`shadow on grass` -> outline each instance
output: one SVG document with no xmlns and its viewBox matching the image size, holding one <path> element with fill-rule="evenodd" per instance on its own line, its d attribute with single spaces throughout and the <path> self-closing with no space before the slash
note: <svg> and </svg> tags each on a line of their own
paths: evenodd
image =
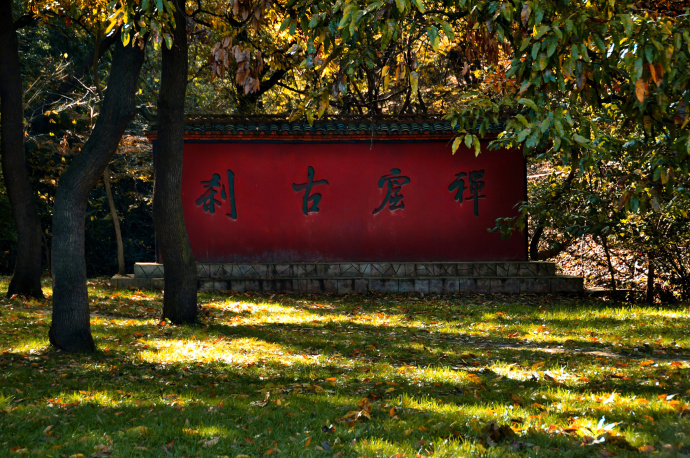
<svg viewBox="0 0 690 458">
<path fill-rule="evenodd" d="M 516 425 L 534 423 L 527 418 L 530 414 L 539 415 L 539 409 L 515 406 L 510 392 L 533 392 L 545 406 L 560 402 L 558 395 L 534 382 L 521 383 L 491 374 L 481 374 L 482 384 L 465 384 L 460 392 L 457 385 L 449 383 L 434 384 L 433 391 L 398 385 L 393 392 L 387 390 L 392 380 L 372 374 L 371 381 L 356 380 L 350 384 L 324 383 L 325 373 L 339 379 L 348 376 L 350 369 L 334 366 L 323 367 L 315 380 L 310 372 L 298 371 L 264 380 L 242 368 L 219 364 L 152 364 L 131 359 L 126 353 L 75 357 L 48 350 L 42 354 L 32 355 L 9 353 L 2 355 L 3 377 L 3 394 L 14 386 L 12 398 L 3 409 L 1 438 L 11 447 L 34 448 L 38 442 L 66 454 L 90 452 L 103 445 L 122 453 L 145 455 L 153 451 L 163 455 L 163 448 L 175 455 L 232 453 L 253 456 L 264 455 L 279 440 L 279 448 L 288 455 L 303 454 L 307 438 L 311 437 L 315 444 L 327 443 L 333 454 L 342 451 L 344 456 L 360 456 L 363 441 L 389 441 L 402 450 L 421 450 L 443 440 L 461 440 L 476 444 L 488 419 L 503 425 L 514 420 Z M 520 441 L 562 450 L 584 456 L 592 450 L 579 448 L 580 439 L 542 430 L 533 430 L 520 437 Z M 371 405 L 369 421 L 349 421 L 343 420 L 366 397 Z M 630 421 L 627 410 L 603 409 L 595 415 L 606 415 L 609 422 Z M 573 412 L 555 410 L 548 420 L 568 424 Z M 648 421 L 637 428 L 651 433 L 659 427 Z M 272 395 L 264 405 L 266 391 Z M 418 401 L 427 403 L 424 407 L 414 405 Z M 215 437 L 221 438 L 209 447 Z M 502 391 L 498 397 L 492 391 Z"/>
<path fill-rule="evenodd" d="M 441 450 L 444 441 L 464 441 L 464 453 L 477 452 L 485 421 L 494 420 L 502 424 L 519 419 L 518 425 L 535 425 L 518 439 L 573 455 L 590 456 L 596 448 L 579 446 L 579 439 L 543 429 L 551 423 L 566 426 L 579 415 L 634 425 L 636 434 L 653 437 L 663 425 L 673 434 L 687 426 L 687 417 L 674 427 L 664 406 L 635 406 L 636 416 L 631 416 L 632 405 L 603 402 L 614 391 L 621 397 L 657 397 L 680 385 L 688 389 L 689 370 L 644 367 L 634 382 L 611 377 L 615 362 L 624 358 L 602 343 L 587 343 L 587 347 L 612 354 L 600 357 L 603 373 L 589 381 L 552 382 L 544 376 L 543 370 L 564 367 L 574 374 L 593 364 L 592 358 L 578 353 L 548 353 L 542 349 L 563 344 L 555 338 L 542 340 L 539 349 L 489 331 L 487 337 L 429 329 L 427 324 L 394 325 L 326 322 L 300 324 L 264 323 L 252 326 L 218 323 L 210 312 L 208 326 L 174 327 L 151 325 L 149 317 L 122 317 L 128 322 L 115 330 L 101 323 L 91 326 L 95 335 L 121 341 L 118 349 L 89 356 L 73 356 L 50 350 L 33 354 L 10 352 L 0 355 L 2 378 L 0 408 L 1 448 L 59 446 L 55 454 L 94 454 L 102 444 L 123 456 L 178 455 L 264 455 L 276 445 L 287 456 L 331 456 L 342 451 L 344 456 L 391 456 L 370 444 L 385 443 L 410 456 Z M 258 356 L 245 364 L 193 361 L 162 364 L 143 361 L 139 339 L 155 344 L 193 339 L 197 346 L 211 345 L 220 338 L 227 344 L 246 339 L 269 343 L 287 353 L 306 356 L 302 362 Z M 441 314 L 445 320 L 460 312 L 456 327 L 467 326 L 487 314 L 501 311 L 501 304 L 471 312 L 454 303 L 446 310 L 444 304 L 406 303 L 398 309 L 353 301 L 308 308 L 314 314 L 400 313 L 412 321 Z M 544 364 L 533 379 L 516 379 L 487 370 L 488 365 L 542 359 Z M 527 311 L 520 321 L 555 327 L 566 326 L 563 320 L 544 320 L 537 311 Z M 349 412 L 358 410 L 363 398 L 371 404 L 370 420 L 342 421 Z M 597 398 L 584 407 L 566 397 Z M 225 310 L 223 319 L 249 315 Z M 612 320 L 598 326 L 602 331 L 619 323 Z M 297 298 L 281 307 L 301 307 Z M 632 351 L 627 345 L 615 351 Z"/>
</svg>

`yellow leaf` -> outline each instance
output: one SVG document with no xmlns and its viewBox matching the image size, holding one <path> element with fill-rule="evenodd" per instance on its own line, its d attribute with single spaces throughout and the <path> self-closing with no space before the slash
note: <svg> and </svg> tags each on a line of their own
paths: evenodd
<svg viewBox="0 0 690 458">
<path fill-rule="evenodd" d="M 149 430 L 150 429 L 144 426 L 138 426 L 137 427 L 129 428 L 126 432 L 127 434 L 138 435 L 142 435 L 140 436 L 146 435 Z"/>
<path fill-rule="evenodd" d="M 312 440 L 312 438 L 313 437 L 309 436 L 306 441 L 304 447 L 305 445 L 305 448 L 309 447 L 310 444 Z"/>
</svg>

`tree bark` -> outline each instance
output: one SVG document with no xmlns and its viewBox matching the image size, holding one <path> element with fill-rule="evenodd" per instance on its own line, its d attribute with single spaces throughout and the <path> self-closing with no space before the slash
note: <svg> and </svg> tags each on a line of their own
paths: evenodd
<svg viewBox="0 0 690 458">
<path fill-rule="evenodd" d="M 106 167 L 103 176 L 105 190 L 111 216 L 113 220 L 115 234 L 117 247 L 118 271 L 118 275 L 123 276 L 126 274 L 123 242 L 119 220 L 119 217 L 115 205 L 110 182 L 110 170 Z"/>
<path fill-rule="evenodd" d="M 49 337 L 52 345 L 69 352 L 92 352 L 95 348 L 91 334 L 85 259 L 85 220 L 89 195 L 101 177 L 117 147 L 127 125 L 135 115 L 135 92 L 140 71 L 144 58 L 144 50 L 132 45 L 124 47 L 119 42 L 115 47 L 108 85 L 98 118 L 89 138 L 68 169 L 60 178 L 55 198 L 53 218 L 52 263 L 53 287 L 53 314 Z"/>
<path fill-rule="evenodd" d="M 158 103 L 158 143 L 154 155 L 154 189 L 153 214 L 157 240 L 165 270 L 163 317 L 177 324 L 196 322 L 197 316 L 197 272 L 183 216 L 181 192 L 182 166 L 182 158 L 184 139 L 184 106 L 186 91 L 188 68 L 188 49 L 183 0 L 176 0 L 175 25 L 172 48 L 168 49 L 164 46 L 162 50 L 162 59 L 161 82 Z"/>
<path fill-rule="evenodd" d="M 0 109 L 1 113 L 0 150 L 3 175 L 17 232 L 17 255 L 13 274 L 6 296 L 20 295 L 43 298 L 41 286 L 41 243 L 42 231 L 26 164 L 24 138 L 23 88 L 18 50 L 18 38 L 12 21 L 11 0 L 1 0 L 0 5 Z"/>
</svg>

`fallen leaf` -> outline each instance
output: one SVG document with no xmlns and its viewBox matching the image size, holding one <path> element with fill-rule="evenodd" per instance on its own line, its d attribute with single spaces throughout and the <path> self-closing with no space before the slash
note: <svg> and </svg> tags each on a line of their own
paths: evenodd
<svg viewBox="0 0 690 458">
<path fill-rule="evenodd" d="M 215 437 L 203 442 L 202 445 L 205 448 L 209 448 L 216 445 L 219 441 L 220 437 L 218 436 L 219 437 Z"/>
<path fill-rule="evenodd" d="M 146 435 L 149 431 L 149 428 L 148 428 L 144 426 L 136 426 L 138 427 L 133 427 L 126 430 L 126 433 L 132 435 L 138 435 L 142 436 Z"/>
</svg>

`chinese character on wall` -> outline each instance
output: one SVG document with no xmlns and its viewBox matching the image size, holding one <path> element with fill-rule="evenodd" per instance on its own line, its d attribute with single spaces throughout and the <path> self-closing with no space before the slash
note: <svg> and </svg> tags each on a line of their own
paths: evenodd
<svg viewBox="0 0 690 458">
<path fill-rule="evenodd" d="M 392 168 L 390 174 L 381 176 L 377 186 L 382 190 L 386 185 L 386 194 L 380 206 L 371 213 L 376 214 L 380 212 L 388 204 L 389 211 L 401 210 L 405 208 L 403 200 L 403 196 L 401 193 L 402 187 L 411 181 L 409 177 L 400 175 L 401 170 L 397 168 Z"/>
<path fill-rule="evenodd" d="M 302 210 L 304 215 L 306 216 L 310 213 L 319 212 L 318 206 L 322 197 L 320 193 L 311 194 L 311 190 L 313 186 L 322 185 L 329 185 L 329 182 L 325 179 L 314 181 L 315 172 L 313 166 L 308 166 L 308 171 L 307 175 L 308 179 L 306 183 L 297 184 L 293 182 L 292 187 L 295 192 L 304 191 Z"/>
<path fill-rule="evenodd" d="M 456 190 L 454 199 L 462 205 L 465 194 L 465 190 L 469 191 L 469 195 L 467 198 L 474 201 L 474 214 L 477 218 L 479 216 L 478 209 L 479 198 L 485 198 L 486 196 L 481 193 L 484 187 L 484 181 L 482 180 L 484 176 L 484 169 L 476 171 L 470 171 L 469 173 L 461 172 L 455 175 L 456 179 L 448 186 L 448 190 L 452 192 Z M 469 185 L 466 184 L 465 179 L 466 177 L 469 181 Z"/>
<path fill-rule="evenodd" d="M 201 206 L 204 212 L 215 214 L 216 208 L 222 206 L 224 201 L 229 198 L 230 212 L 225 215 L 236 221 L 237 217 L 234 187 L 234 173 L 228 169 L 227 171 L 228 183 L 227 194 L 225 184 L 221 184 L 221 178 L 219 174 L 214 173 L 209 181 L 200 181 L 205 191 L 195 202 L 197 206 Z"/>
</svg>

